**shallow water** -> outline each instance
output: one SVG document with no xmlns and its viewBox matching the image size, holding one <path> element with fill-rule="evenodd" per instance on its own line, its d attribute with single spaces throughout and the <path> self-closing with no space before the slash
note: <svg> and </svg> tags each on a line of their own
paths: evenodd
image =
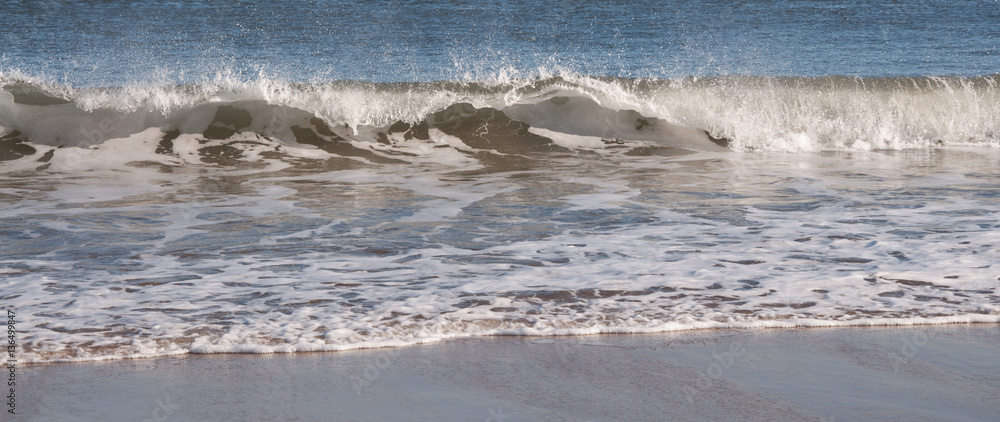
<svg viewBox="0 0 1000 422">
<path fill-rule="evenodd" d="M 466 335 L 637 332 L 720 326 L 884 324 L 997 320 L 998 312 L 1000 178 L 996 173 L 1000 153 L 994 149 L 955 148 L 917 151 L 800 154 L 699 153 L 638 156 L 601 152 L 517 158 L 510 168 L 484 170 L 477 165 L 387 165 L 338 170 L 291 167 L 274 171 L 156 166 L 44 174 L 15 174 L 2 177 L 4 251 L 0 258 L 8 285 L 4 299 L 20 310 L 28 360 L 72 359 L 196 352 L 326 350 L 414 343 Z"/>
</svg>

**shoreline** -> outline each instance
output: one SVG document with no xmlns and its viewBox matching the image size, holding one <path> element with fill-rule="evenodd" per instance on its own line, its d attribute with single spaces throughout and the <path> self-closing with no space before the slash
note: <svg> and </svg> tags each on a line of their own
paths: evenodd
<svg viewBox="0 0 1000 422">
<path fill-rule="evenodd" d="M 536 420 L 901 420 L 984 420 L 1000 412 L 1000 375 L 996 371 L 996 356 L 1000 356 L 1000 326 L 993 324 L 943 324 L 912 326 L 787 329 L 700 330 L 649 334 L 605 334 L 543 337 L 505 336 L 456 339 L 411 347 L 351 350 L 331 353 L 250 354 L 198 354 L 89 362 L 83 365 L 25 364 L 19 378 L 18 413 L 44 420 L 234 420 Z"/>
<path fill-rule="evenodd" d="M 18 364 L 37 365 L 67 363 L 85 363 L 137 359 L 146 359 L 189 355 L 238 354 L 264 355 L 269 354 L 326 353 L 361 350 L 406 348 L 451 341 L 498 337 L 533 337 L 538 338 L 606 335 L 651 335 L 703 331 L 824 328 L 908 327 L 977 324 L 1000 324 L 1000 315 L 974 314 L 951 316 L 896 318 L 865 318 L 845 321 L 837 320 L 810 319 L 780 320 L 773 319 L 742 322 L 701 321 L 692 323 L 670 322 L 651 327 L 594 327 L 592 332 L 582 332 L 578 329 L 554 329 L 543 331 L 526 328 L 489 330 L 479 333 L 439 338 L 429 337 L 415 340 L 409 344 L 395 340 L 369 341 L 346 345 L 330 345 L 309 348 L 298 345 L 267 346 L 263 345 L 235 345 L 236 351 L 230 351 L 225 346 L 212 345 L 193 347 L 186 351 L 177 349 L 159 354 L 124 356 L 106 356 L 56 359 L 44 361 L 29 361 L 19 360 Z"/>
</svg>

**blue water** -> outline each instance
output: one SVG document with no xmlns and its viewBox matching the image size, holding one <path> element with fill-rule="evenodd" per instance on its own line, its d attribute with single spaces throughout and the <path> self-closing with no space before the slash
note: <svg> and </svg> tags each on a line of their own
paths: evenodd
<svg viewBox="0 0 1000 422">
<path fill-rule="evenodd" d="M 532 75 L 540 68 L 563 69 L 592 76 L 669 77 L 720 75 L 814 76 L 823 75 L 885 76 L 986 75 L 1000 71 L 1000 3 L 993 1 L 923 1 L 901 2 L 861 1 L 720 1 L 686 2 L 630 1 L 491 1 L 477 2 L 421 1 L 410 2 L 306 1 L 261 2 L 245 1 L 6 1 L 0 14 L 7 29 L 0 36 L 0 67 L 79 85 L 123 85 L 139 81 L 194 83 L 220 72 L 310 82 L 344 79 L 375 81 L 423 81 L 486 77 L 500 73 Z"/>
</svg>

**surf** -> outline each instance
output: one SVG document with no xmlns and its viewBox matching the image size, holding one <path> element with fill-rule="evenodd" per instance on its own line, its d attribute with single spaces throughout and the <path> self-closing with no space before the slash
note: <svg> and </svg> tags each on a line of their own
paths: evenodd
<svg viewBox="0 0 1000 422">
<path fill-rule="evenodd" d="M 994 147 L 1000 145 L 1000 76 L 952 77 L 760 77 L 744 76 L 661 79 L 639 79 L 581 75 L 567 72 L 524 78 L 396 83 L 345 81 L 310 83 L 226 77 L 185 85 L 137 85 L 117 87 L 80 87 L 43 81 L 16 73 L 0 74 L 0 155 L 3 161 L 38 160 L 51 151 L 67 148 L 88 148 L 154 131 L 162 140 L 153 151 L 170 158 L 169 140 L 184 136 L 237 149 L 235 156 L 246 157 L 240 143 L 215 142 L 249 137 L 281 147 L 314 149 L 375 163 L 401 162 L 423 149 L 411 140 L 443 144 L 461 150 L 503 155 L 618 150 L 624 145 L 631 150 L 655 148 L 685 151 L 802 152 L 924 149 L 947 145 Z"/>
</svg>

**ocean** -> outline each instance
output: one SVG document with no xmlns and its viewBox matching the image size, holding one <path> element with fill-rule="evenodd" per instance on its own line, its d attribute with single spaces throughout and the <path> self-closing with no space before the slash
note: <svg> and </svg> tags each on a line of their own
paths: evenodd
<svg viewBox="0 0 1000 422">
<path fill-rule="evenodd" d="M 178 1 L 3 1 L 0 18 L 7 28 L 0 36 L 0 304 L 15 313 L 20 362 L 84 361 L 199 353 L 278 353 L 404 346 L 472 336 L 642 333 L 700 329 L 1000 322 L 1000 17 L 997 1 L 819 2 L 486 1 L 326 2 Z"/>
</svg>

